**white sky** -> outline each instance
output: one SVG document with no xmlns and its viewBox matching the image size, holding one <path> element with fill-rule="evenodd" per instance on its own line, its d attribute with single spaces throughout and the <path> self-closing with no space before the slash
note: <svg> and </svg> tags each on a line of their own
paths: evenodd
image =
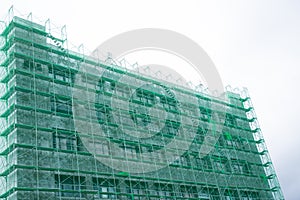
<svg viewBox="0 0 300 200">
<path fill-rule="evenodd" d="M 297 102 L 300 97 L 298 86 L 300 86 L 299 70 L 300 64 L 300 2 L 295 0 L 277 1 L 273 0 L 231 1 L 192 1 L 160 0 L 144 1 L 137 0 L 119 1 L 114 0 L 106 1 L 60 1 L 56 0 L 48 1 L 29 0 L 21 1 L 0 0 L 0 16 L 4 16 L 11 5 L 23 13 L 33 12 L 33 15 L 45 19 L 50 18 L 57 26 L 67 25 L 68 39 L 77 45 L 84 44 L 88 49 L 93 50 L 100 44 L 111 37 L 120 33 L 134 29 L 143 28 L 160 28 L 169 29 L 184 34 L 202 46 L 212 59 L 217 67 L 225 85 L 229 84 L 235 87 L 248 87 L 266 142 L 286 199 L 299 199 L 300 179 L 300 155 L 299 151 L 300 139 L 298 131 L 297 122 L 300 118 L 300 106 Z"/>
</svg>

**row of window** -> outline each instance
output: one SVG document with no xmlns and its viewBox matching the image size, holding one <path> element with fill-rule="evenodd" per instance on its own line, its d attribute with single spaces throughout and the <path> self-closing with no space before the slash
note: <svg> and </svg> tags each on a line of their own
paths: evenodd
<svg viewBox="0 0 300 200">
<path fill-rule="evenodd" d="M 158 102 L 161 102 L 164 106 L 165 108 L 173 110 L 176 110 L 176 101 L 175 101 L 170 98 L 156 96 L 152 93 L 151 92 L 147 92 L 144 90 L 138 89 L 135 93 L 131 98 L 144 104 L 148 104 L 152 105 Z M 48 73 L 49 77 L 54 79 L 56 80 L 63 81 L 68 83 L 72 83 L 74 82 L 75 74 L 69 71 L 59 69 L 48 66 Z M 116 88 L 115 82 L 113 81 L 108 80 L 100 79 L 98 84 L 97 84 L 95 89 L 99 91 L 103 91 L 109 93 L 113 93 Z M 41 72 L 43 71 L 42 67 L 43 65 L 39 63 L 35 62 L 31 60 L 24 60 L 23 67 L 25 69 L 29 71 Z M 118 88 L 118 93 L 122 93 L 122 95 L 120 96 L 129 97 L 130 93 L 130 89 L 128 88 L 120 88 L 119 90 Z"/>
<path fill-rule="evenodd" d="M 169 97 L 158 96 L 146 90 L 138 89 L 132 97 L 135 102 L 137 101 L 141 103 L 146 104 L 153 105 L 158 102 L 162 103 L 163 107 L 168 110 L 177 111 L 177 104 L 176 100 Z M 74 82 L 74 77 L 75 77 L 74 73 L 67 71 L 60 70 L 49 67 L 48 72 L 50 77 L 54 78 L 54 79 L 70 83 Z M 57 102 L 56 109 L 54 104 L 52 107 L 52 110 L 56 110 L 58 112 L 65 112 L 70 113 L 72 110 L 71 105 L 72 107 L 72 102 L 59 99 L 55 99 Z M 115 83 L 112 81 L 100 79 L 98 86 L 98 90 L 109 92 L 113 92 L 115 89 Z M 42 66 L 40 63 L 34 62 L 30 60 L 24 60 L 24 65 L 23 63 L 24 68 L 31 71 L 35 70 L 36 71 L 42 71 Z M 212 111 L 208 108 L 200 107 L 200 118 L 205 121 L 209 121 L 211 117 Z M 236 119 L 233 115 L 226 113 L 225 125 L 227 126 L 236 127 L 237 125 Z M 129 93 L 129 89 L 122 89 L 123 92 Z"/>
<path fill-rule="evenodd" d="M 151 120 L 147 114 L 148 107 L 141 107 L 135 106 L 134 109 L 130 110 L 129 113 L 130 115 L 132 120 L 136 122 L 141 122 L 140 125 L 146 124 L 147 125 L 150 120 Z M 107 105 L 97 104 L 97 107 L 96 107 L 98 119 L 105 123 L 111 123 L 113 120 L 110 106 Z M 232 115 L 228 113 L 227 112 L 224 125 L 226 126 L 233 127 L 237 127 L 237 123 L 236 118 Z M 200 108 L 200 119 L 204 121 L 209 121 L 211 118 L 211 114 L 212 116 L 211 110 L 201 107 Z M 169 109 L 173 109 L 177 106 L 176 105 L 172 105 L 172 106 L 168 104 L 169 106 L 168 110 Z M 176 114 L 175 117 L 176 119 Z"/>
<path fill-rule="evenodd" d="M 151 92 L 146 90 L 139 89 L 131 96 L 131 101 L 145 105 L 149 106 L 153 105 L 157 103 L 161 103 L 166 110 L 170 111 L 174 111 L 178 110 L 178 102 L 174 99 L 170 97 L 162 96 L 158 96 Z M 112 92 L 116 89 L 115 84 L 113 81 L 106 80 L 102 80 L 100 85 L 102 86 L 98 90 L 103 91 L 110 93 L 114 93 Z M 200 119 L 204 121 L 210 121 L 212 113 L 212 110 L 208 108 L 204 107 L 199 107 L 200 113 Z M 225 125 L 231 127 L 237 127 L 237 121 L 235 117 L 236 116 L 230 115 L 232 114 L 227 113 L 225 119 Z M 120 91 L 124 93 L 125 93 L 126 98 L 130 93 L 130 89 L 126 89 L 122 88 Z M 125 95 L 120 95 L 123 96 Z"/>
<path fill-rule="evenodd" d="M 60 189 L 62 191 L 57 192 L 56 195 L 56 196 L 67 197 L 80 197 L 80 191 L 85 189 L 86 182 L 85 181 L 85 177 L 79 176 L 60 175 L 55 175 L 55 187 Z"/>
<path fill-rule="evenodd" d="M 49 73 L 49 77 L 54 79 L 56 80 L 63 81 L 67 83 L 73 83 L 75 78 L 75 77 L 74 73 L 72 73 L 68 71 L 66 71 L 49 68 L 48 73 Z"/>
<path fill-rule="evenodd" d="M 200 107 L 200 118 L 204 121 L 210 121 L 212 116 L 212 110 L 208 108 L 202 107 Z M 233 127 L 237 127 L 237 122 L 235 116 L 231 115 L 233 114 L 226 113 L 225 118 L 225 120 L 224 125 L 226 126 Z"/>
<path fill-rule="evenodd" d="M 161 95 L 157 95 L 151 92 L 138 88 L 132 95 L 130 89 L 125 87 L 121 87 L 121 88 L 116 90 L 116 86 L 114 82 L 106 80 L 101 79 L 99 82 L 99 86 L 96 87 L 97 90 L 112 94 L 114 92 L 118 93 L 118 95 L 125 97 L 130 97 L 130 101 L 138 104 L 150 106 L 153 106 L 154 104 L 161 103 L 164 109 L 169 110 L 176 111 L 177 109 L 177 101 L 173 98 Z M 120 95 L 119 93 L 124 93 Z"/>
<path fill-rule="evenodd" d="M 211 188 L 203 187 L 198 191 L 195 186 L 185 185 L 176 186 L 171 184 L 163 183 L 150 183 L 142 181 L 133 181 L 125 180 L 120 184 L 119 180 L 112 179 L 96 178 L 92 178 L 93 190 L 97 191 L 97 197 L 103 199 L 116 199 L 120 196 L 127 197 L 127 199 L 145 199 L 145 197 L 152 199 L 158 198 L 163 199 L 186 198 L 213 199 L 219 199 L 222 195 L 226 200 L 239 199 L 247 200 L 254 199 L 258 199 L 260 195 L 256 192 L 231 190 L 227 189 L 222 191 L 222 193 L 216 188 Z M 61 190 L 55 194 L 60 197 L 81 197 L 85 196 L 80 192 L 87 189 L 87 185 L 85 177 L 81 176 L 59 175 L 55 175 L 55 186 Z"/>
<path fill-rule="evenodd" d="M 250 165 L 246 162 L 238 160 L 229 160 L 226 158 L 215 159 L 211 159 L 208 157 L 202 158 L 186 155 L 188 156 L 182 156 L 174 162 L 174 164 L 184 166 L 193 167 L 194 164 L 198 168 L 206 170 L 214 170 L 222 172 L 244 174 L 250 174 L 251 170 Z M 57 149 L 65 150 L 78 151 L 84 151 L 84 149 L 80 139 L 77 136 L 64 134 L 54 133 L 53 136 L 53 147 Z M 123 145 L 119 146 L 125 150 L 123 156 L 128 159 L 140 159 L 140 155 L 143 150 L 141 147 L 130 145 Z M 108 143 L 104 141 L 100 143 L 95 143 L 95 152 L 100 155 L 111 155 L 110 149 Z M 157 162 L 166 162 L 165 154 L 162 154 L 154 159 Z"/>
<path fill-rule="evenodd" d="M 67 83 L 72 83 L 74 82 L 75 74 L 72 72 L 68 70 L 64 70 L 52 67 L 53 66 L 44 66 L 48 68 L 48 76 L 56 80 L 63 81 Z M 32 60 L 24 60 L 23 63 L 23 69 L 27 70 L 28 71 L 33 71 L 37 73 L 43 73 L 43 65 L 41 63 L 35 62 Z"/>
<path fill-rule="evenodd" d="M 25 69 L 29 71 L 43 72 L 42 71 L 42 65 L 39 63 L 34 62 L 30 60 L 24 60 L 23 67 Z"/>
<path fill-rule="evenodd" d="M 212 170 L 225 173 L 247 174 L 251 174 L 251 168 L 249 163 L 240 160 L 230 159 L 230 160 L 224 157 L 219 159 L 211 159 L 208 157 L 203 158 L 193 157 L 183 156 L 178 159 L 175 163 L 180 165 L 194 167 L 192 166 L 192 162 L 193 158 L 195 161 L 195 166 L 202 169 L 207 170 Z"/>
<path fill-rule="evenodd" d="M 165 109 L 172 110 L 177 110 L 177 103 L 175 99 L 168 97 L 158 96 L 151 92 L 143 89 L 138 89 L 132 97 L 134 100 L 142 103 L 152 105 L 158 102 L 162 103 Z M 69 83 L 75 82 L 74 81 L 75 74 L 69 71 L 59 70 L 55 68 L 49 67 L 48 72 L 50 77 L 55 79 Z M 115 90 L 116 86 L 115 82 L 111 80 L 107 80 L 101 79 L 97 87 L 98 91 L 103 91 L 111 93 Z M 34 62 L 30 60 L 25 60 L 23 65 L 25 69 L 32 71 L 42 71 L 42 66 L 40 63 Z M 212 112 L 209 108 L 201 107 L 200 108 L 201 119 L 205 121 L 209 121 L 211 117 Z M 226 113 L 225 125 L 227 126 L 236 127 L 237 125 L 236 119 L 233 115 Z M 130 89 L 121 88 L 120 92 L 126 93 L 125 96 L 128 96 L 130 93 Z M 61 103 L 61 108 L 64 102 L 59 102 Z M 69 106 L 70 102 L 65 102 Z M 71 109 L 68 108 L 67 111 L 69 112 Z M 64 108 L 61 110 L 64 111 Z"/>
<path fill-rule="evenodd" d="M 232 136 L 231 134 L 225 132 L 219 139 L 218 141 L 218 145 L 220 145 L 222 147 L 232 148 L 238 150 L 250 150 L 251 147 L 249 146 L 251 145 L 247 140 L 236 136 Z"/>
</svg>

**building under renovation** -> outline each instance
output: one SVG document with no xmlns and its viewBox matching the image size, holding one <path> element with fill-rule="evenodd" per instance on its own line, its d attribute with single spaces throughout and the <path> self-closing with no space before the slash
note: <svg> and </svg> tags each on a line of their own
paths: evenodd
<svg viewBox="0 0 300 200">
<path fill-rule="evenodd" d="M 182 199 L 227 200 L 240 199 L 245 200 L 284 199 L 247 91 L 225 91 L 226 98 L 222 101 L 202 91 L 174 85 L 126 69 L 108 62 L 98 60 L 77 52 L 69 50 L 63 27 L 61 38 L 52 34 L 48 23 L 34 23 L 30 17 L 26 19 L 12 16 L 2 23 L 0 73 L 0 199 L 11 200 L 84 199 L 88 200 L 109 199 Z"/>
</svg>

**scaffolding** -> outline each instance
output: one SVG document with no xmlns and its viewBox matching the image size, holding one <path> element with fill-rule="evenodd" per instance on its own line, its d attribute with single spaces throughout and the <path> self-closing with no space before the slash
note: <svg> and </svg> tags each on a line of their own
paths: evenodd
<svg viewBox="0 0 300 200">
<path fill-rule="evenodd" d="M 22 18 L 15 16 L 11 7 L 7 19 L 0 23 L 1 31 L 0 40 L 0 101 L 0 199 L 11 200 L 18 199 L 27 200 L 38 199 L 42 200 L 53 199 L 170 199 L 261 199 L 284 199 L 249 96 L 246 89 L 240 90 L 226 87 L 227 100 L 221 101 L 201 89 L 178 86 L 128 69 L 120 64 L 108 59 L 104 61 L 86 56 L 82 45 L 74 52 L 69 46 L 65 26 L 59 29 L 59 34 L 54 34 L 50 20 L 46 20 L 44 24 L 33 22 L 32 14 Z M 224 124 L 213 119 L 215 115 L 223 116 Z M 204 144 L 210 151 L 199 153 Z"/>
</svg>

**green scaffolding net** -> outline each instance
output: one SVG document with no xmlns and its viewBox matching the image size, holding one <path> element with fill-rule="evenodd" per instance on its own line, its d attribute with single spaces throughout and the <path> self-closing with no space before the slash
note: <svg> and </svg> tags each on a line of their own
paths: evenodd
<svg viewBox="0 0 300 200">
<path fill-rule="evenodd" d="M 204 92 L 172 84 L 101 60 L 84 55 L 82 50 L 72 51 L 68 46 L 65 27 L 60 28 L 60 36 L 52 33 L 50 19 L 42 23 L 34 23 L 31 14 L 24 18 L 15 16 L 11 7 L 8 18 L 1 23 L 0 90 L 0 199 L 20 199 L 24 200 L 41 199 L 154 199 L 249 199 L 284 199 L 249 96 L 246 90 L 232 90 L 229 86 L 226 91 L 226 100 L 221 101 Z M 224 123 L 220 123 L 213 118 L 217 115 L 224 117 Z"/>
</svg>

